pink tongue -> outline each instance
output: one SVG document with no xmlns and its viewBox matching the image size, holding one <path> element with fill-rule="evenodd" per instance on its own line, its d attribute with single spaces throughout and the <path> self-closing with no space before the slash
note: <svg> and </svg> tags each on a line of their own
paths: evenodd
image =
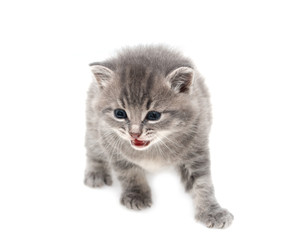
<svg viewBox="0 0 295 240">
<path fill-rule="evenodd" d="M 138 146 L 145 146 L 149 144 L 149 141 L 142 141 L 135 139 L 136 140 L 132 140 L 133 145 Z"/>
</svg>

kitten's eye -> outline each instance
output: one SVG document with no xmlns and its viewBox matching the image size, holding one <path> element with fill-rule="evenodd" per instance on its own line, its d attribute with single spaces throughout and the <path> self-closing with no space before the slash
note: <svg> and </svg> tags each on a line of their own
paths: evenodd
<svg viewBox="0 0 295 240">
<path fill-rule="evenodd" d="M 120 119 L 124 119 L 128 117 L 127 116 L 126 112 L 122 109 L 115 109 L 114 112 L 115 117 Z"/>
<path fill-rule="evenodd" d="M 160 119 L 161 115 L 162 114 L 156 111 L 151 111 L 149 112 L 148 113 L 146 117 L 147 120 L 155 121 Z"/>
</svg>

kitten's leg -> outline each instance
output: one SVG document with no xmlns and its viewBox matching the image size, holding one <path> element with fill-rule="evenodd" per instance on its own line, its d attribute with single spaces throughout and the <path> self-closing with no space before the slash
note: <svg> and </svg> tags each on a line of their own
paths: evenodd
<svg viewBox="0 0 295 240">
<path fill-rule="evenodd" d="M 101 187 L 105 185 L 111 185 L 112 183 L 111 173 L 109 163 L 104 153 L 101 149 L 97 142 L 98 140 L 98 131 L 94 129 L 90 122 L 88 122 L 85 141 L 85 145 L 87 152 L 87 160 L 85 172 L 84 181 L 85 185 L 95 188 L 97 187 Z"/>
<path fill-rule="evenodd" d="M 123 190 L 121 197 L 121 203 L 130 209 L 139 210 L 146 208 L 151 206 L 152 202 L 151 197 L 151 192 L 146 179 L 144 170 L 137 166 L 127 161 L 123 160 L 113 161 L 113 167 L 117 174 Z"/>
<path fill-rule="evenodd" d="M 88 154 L 87 161 L 87 166 L 86 166 L 84 182 L 87 186 L 95 188 L 97 187 L 101 187 L 104 185 L 112 185 L 112 180 L 110 172 L 110 168 L 108 163 L 103 155 L 92 156 Z"/>
<path fill-rule="evenodd" d="M 188 160 L 183 164 L 179 166 L 180 173 L 183 181 L 185 185 L 187 191 L 191 193 L 193 197 L 196 209 L 196 219 L 204 224 L 210 228 L 226 228 L 231 224 L 233 220 L 233 216 L 228 210 L 221 208 L 216 199 L 214 193 L 214 188 L 211 180 L 210 169 L 209 155 L 206 151 L 196 155 L 194 159 Z"/>
</svg>

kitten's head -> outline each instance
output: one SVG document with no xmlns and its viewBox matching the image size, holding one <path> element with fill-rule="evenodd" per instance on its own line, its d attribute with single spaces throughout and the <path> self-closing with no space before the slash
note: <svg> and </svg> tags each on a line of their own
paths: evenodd
<svg viewBox="0 0 295 240">
<path fill-rule="evenodd" d="M 135 150 L 145 150 L 156 144 L 164 144 L 170 141 L 169 136 L 170 134 L 183 132 L 191 123 L 193 119 L 192 96 L 194 77 L 194 70 L 186 59 L 181 58 L 179 54 L 168 52 L 170 55 L 165 57 L 157 51 L 137 51 L 125 53 L 116 59 L 109 62 L 101 63 L 95 63 L 90 65 L 94 77 L 98 84 L 99 92 L 98 108 L 105 125 L 118 135 L 122 139 L 129 143 Z"/>
</svg>

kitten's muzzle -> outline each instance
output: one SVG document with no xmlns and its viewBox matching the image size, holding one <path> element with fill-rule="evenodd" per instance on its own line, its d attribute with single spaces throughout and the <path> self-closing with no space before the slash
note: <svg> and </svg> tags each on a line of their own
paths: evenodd
<svg viewBox="0 0 295 240">
<path fill-rule="evenodd" d="M 150 143 L 150 141 L 139 140 L 138 138 L 141 136 L 142 132 L 129 132 L 129 133 L 131 137 L 131 145 L 132 145 L 137 148 L 139 148 L 137 149 L 143 148 L 149 145 Z"/>
<path fill-rule="evenodd" d="M 142 133 L 141 132 L 137 133 L 138 132 L 129 132 L 130 136 L 134 139 L 138 139 L 141 135 Z"/>
<path fill-rule="evenodd" d="M 149 145 L 150 141 L 143 141 L 136 139 L 132 140 L 131 139 L 131 144 L 136 147 L 141 148 L 145 147 Z"/>
</svg>

